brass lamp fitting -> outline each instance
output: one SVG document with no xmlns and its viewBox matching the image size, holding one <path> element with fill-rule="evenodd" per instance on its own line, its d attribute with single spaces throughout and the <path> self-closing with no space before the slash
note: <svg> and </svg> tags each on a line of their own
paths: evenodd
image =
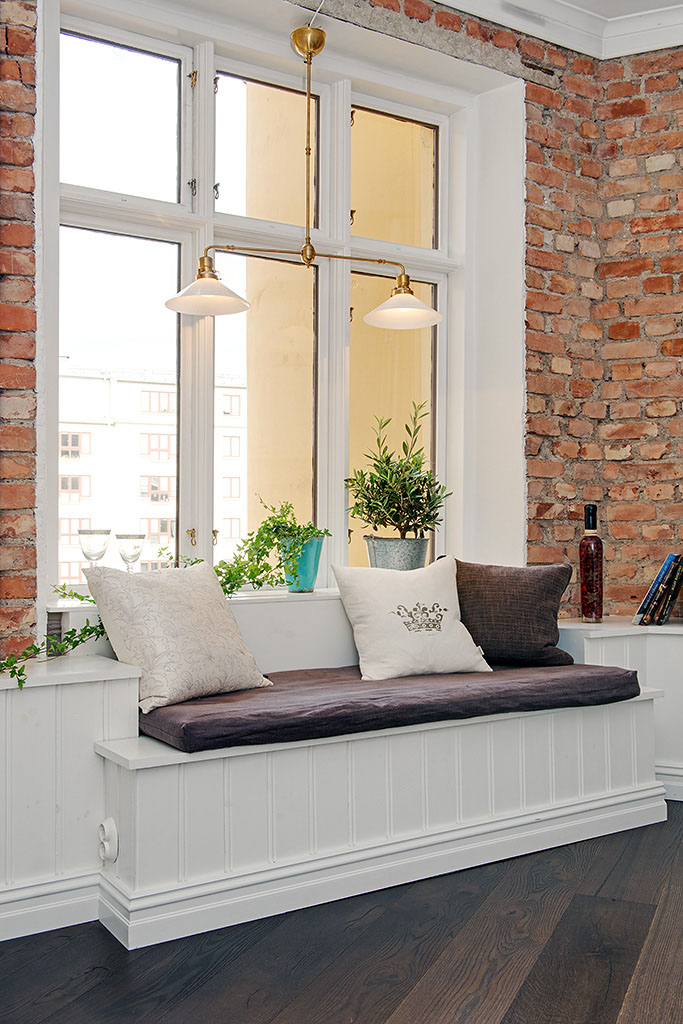
<svg viewBox="0 0 683 1024">
<path fill-rule="evenodd" d="M 326 34 L 321 28 L 306 26 L 294 30 L 291 34 L 292 45 L 295 51 L 305 60 L 318 55 L 323 49 L 325 44 Z"/>
<path fill-rule="evenodd" d="M 204 278 L 209 278 L 218 279 L 214 269 L 213 258 L 205 255 L 199 258 L 199 271 L 197 275 L 197 279 Z"/>
<path fill-rule="evenodd" d="M 410 286 L 410 277 L 405 273 L 397 275 L 396 282 L 396 287 L 392 290 L 391 295 L 393 296 L 397 294 L 413 294 L 412 288 Z"/>
<path fill-rule="evenodd" d="M 316 251 L 312 243 L 307 242 L 302 246 L 301 253 L 301 259 L 306 266 L 310 266 L 316 258 Z"/>
</svg>

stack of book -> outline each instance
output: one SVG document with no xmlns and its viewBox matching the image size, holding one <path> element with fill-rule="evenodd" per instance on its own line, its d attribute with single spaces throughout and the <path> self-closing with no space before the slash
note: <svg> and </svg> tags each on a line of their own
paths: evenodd
<svg viewBox="0 0 683 1024">
<path fill-rule="evenodd" d="M 683 554 L 669 553 L 664 561 L 637 612 L 632 620 L 634 624 L 649 625 L 661 625 L 667 622 L 671 614 L 683 582 Z"/>
</svg>

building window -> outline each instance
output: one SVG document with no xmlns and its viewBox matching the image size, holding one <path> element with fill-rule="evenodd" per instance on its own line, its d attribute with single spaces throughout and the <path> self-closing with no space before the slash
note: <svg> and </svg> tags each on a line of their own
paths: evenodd
<svg viewBox="0 0 683 1024">
<path fill-rule="evenodd" d="M 230 499 L 238 499 L 241 495 L 241 481 L 240 477 L 233 476 L 224 478 L 224 497 Z"/>
<path fill-rule="evenodd" d="M 223 529 L 224 539 L 231 540 L 239 539 L 241 535 L 241 523 L 239 518 L 233 517 L 228 517 L 223 520 Z"/>
<path fill-rule="evenodd" d="M 229 416 L 238 417 L 241 415 L 241 395 L 227 394 L 224 397 L 224 403 L 223 408 L 224 414 Z"/>
<path fill-rule="evenodd" d="M 90 529 L 92 520 L 89 518 L 72 518 L 60 518 L 59 525 L 60 545 L 77 546 L 79 545 L 78 531 L 82 529 Z"/>
<path fill-rule="evenodd" d="M 60 458 L 77 458 L 91 453 L 91 434 L 88 432 L 60 432 Z"/>
<path fill-rule="evenodd" d="M 60 495 L 70 502 L 75 503 L 81 500 L 81 498 L 89 498 L 91 494 L 90 486 L 91 482 L 90 476 L 82 476 L 60 475 L 59 479 Z"/>
<path fill-rule="evenodd" d="M 176 498 L 176 477 L 140 476 L 140 497 L 155 502 L 168 502 Z"/>
<path fill-rule="evenodd" d="M 140 571 L 145 572 L 155 570 L 168 568 L 168 562 L 161 560 L 140 560 Z"/>
<path fill-rule="evenodd" d="M 168 461 L 176 456 L 176 434 L 162 434 L 142 433 L 140 436 L 141 441 L 140 450 L 141 455 L 148 457 L 153 461 Z"/>
<path fill-rule="evenodd" d="M 59 584 L 76 585 L 81 584 L 86 582 L 82 572 L 85 563 L 78 561 L 67 560 L 59 562 Z"/>
<path fill-rule="evenodd" d="M 239 458 L 241 451 L 240 437 L 233 435 L 224 435 L 223 452 L 225 458 Z"/>
<path fill-rule="evenodd" d="M 152 544 L 165 547 L 169 546 L 175 538 L 176 532 L 176 520 L 171 518 L 148 518 L 140 520 L 140 524 L 141 532 L 145 533 L 148 541 Z"/>
<path fill-rule="evenodd" d="M 176 393 L 169 391 L 159 391 L 141 390 L 141 408 L 143 413 L 176 414 Z"/>
</svg>

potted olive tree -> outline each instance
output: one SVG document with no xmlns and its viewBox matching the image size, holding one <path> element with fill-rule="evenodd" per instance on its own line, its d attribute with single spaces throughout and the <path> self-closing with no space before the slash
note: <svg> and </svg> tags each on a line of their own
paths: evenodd
<svg viewBox="0 0 683 1024">
<path fill-rule="evenodd" d="M 365 456 L 369 464 L 368 469 L 356 469 L 345 482 L 352 503 L 348 511 L 375 531 L 390 528 L 399 533 L 398 537 L 365 536 L 370 566 L 399 569 L 412 569 L 424 566 L 428 544 L 428 535 L 440 522 L 440 514 L 446 498 L 450 495 L 428 466 L 424 448 L 420 443 L 421 422 L 429 415 L 425 410 L 426 403 L 417 404 L 413 401 L 410 419 L 405 425 L 406 438 L 402 441 L 400 453 L 390 449 L 385 431 L 392 420 L 376 417 L 375 445 Z"/>
</svg>

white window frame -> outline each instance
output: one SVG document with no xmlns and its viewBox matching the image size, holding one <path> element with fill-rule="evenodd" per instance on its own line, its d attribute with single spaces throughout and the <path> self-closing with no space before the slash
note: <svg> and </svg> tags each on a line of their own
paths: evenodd
<svg viewBox="0 0 683 1024">
<path fill-rule="evenodd" d="M 437 474 L 443 481 L 447 478 L 448 448 L 449 296 L 456 292 L 455 277 L 463 266 L 462 247 L 454 229 L 454 197 L 449 170 L 454 120 L 466 105 L 467 96 L 455 90 L 432 89 L 427 81 L 414 83 L 414 104 L 387 99 L 387 73 L 381 66 L 356 62 L 352 73 L 327 69 L 312 86 L 320 100 L 319 226 L 311 231 L 314 244 L 322 251 L 346 256 L 399 259 L 413 278 L 435 284 L 444 321 L 435 331 L 434 436 Z M 236 30 L 231 41 L 231 57 L 215 53 L 215 43 L 194 30 L 179 33 L 186 46 L 163 41 L 166 28 L 160 24 L 155 37 L 105 24 L 106 11 L 93 2 L 98 21 L 63 16 L 61 29 L 181 60 L 183 139 L 181 150 L 181 181 L 197 178 L 197 197 L 182 194 L 177 204 L 68 185 L 57 188 L 61 223 L 177 243 L 180 247 L 182 284 L 192 279 L 197 258 L 208 243 L 300 247 L 303 228 L 214 212 L 213 76 L 219 71 L 302 91 L 302 74 L 285 38 L 277 53 L 264 53 L 262 65 L 234 58 L 241 45 L 251 57 L 249 34 Z M 350 138 L 348 127 L 352 104 L 436 125 L 439 129 L 438 248 L 432 250 L 352 236 L 347 213 L 350 206 Z M 366 263 L 319 261 L 317 476 L 317 520 L 334 534 L 326 546 L 327 567 L 323 569 L 323 583 L 335 585 L 329 564 L 347 559 L 347 498 L 342 482 L 348 471 L 349 326 L 348 319 L 350 273 L 370 270 Z M 214 469 L 213 326 L 209 318 L 182 317 L 178 447 L 179 463 L 178 543 L 182 553 L 212 559 L 212 549 Z M 57 522 L 48 530 L 48 567 L 52 579 L 57 577 Z M 54 366 L 58 342 L 54 328 L 46 326 L 49 352 L 47 362 Z M 436 533 L 435 553 L 446 550 L 445 523 Z M 392 282 L 392 271 L 376 265 L 371 272 Z M 57 429 L 58 413 L 53 400 L 46 417 Z M 192 90 L 186 77 L 193 68 L 198 71 L 197 87 Z M 194 527 L 198 544 L 192 547 L 185 531 Z M 54 472 L 47 474 L 52 482 L 50 504 L 54 503 Z M 58 57 L 48 62 L 58 77 Z M 355 91 L 354 82 L 363 82 L 363 89 Z"/>
</svg>

